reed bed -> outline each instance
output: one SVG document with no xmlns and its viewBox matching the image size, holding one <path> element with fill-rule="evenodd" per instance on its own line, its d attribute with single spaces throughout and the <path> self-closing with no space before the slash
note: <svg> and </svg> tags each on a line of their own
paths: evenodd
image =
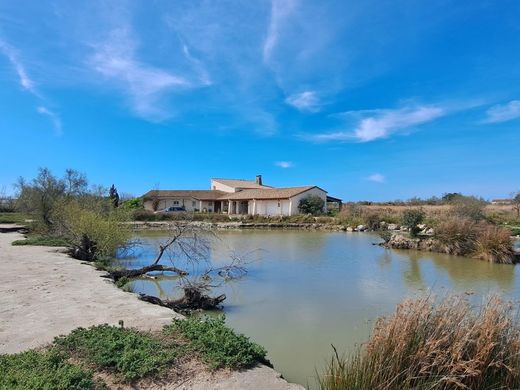
<svg viewBox="0 0 520 390">
<path fill-rule="evenodd" d="M 374 390 L 479 389 L 520 389 L 520 331 L 517 306 L 505 302 L 495 295 L 487 298 L 479 308 L 472 307 L 465 297 L 454 296 L 438 301 L 430 297 L 414 300 L 407 300 L 398 306 L 396 312 L 387 318 L 383 317 L 377 321 L 370 339 L 351 356 L 341 357 L 336 353 L 318 380 L 321 390 L 364 390 L 369 389 Z"/>
</svg>

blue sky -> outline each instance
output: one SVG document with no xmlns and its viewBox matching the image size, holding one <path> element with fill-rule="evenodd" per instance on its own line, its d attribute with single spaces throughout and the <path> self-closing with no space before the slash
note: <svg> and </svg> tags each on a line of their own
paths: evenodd
<svg viewBox="0 0 520 390">
<path fill-rule="evenodd" d="M 315 184 L 346 200 L 386 200 L 435 195 L 455 191 L 492 198 L 507 196 L 520 187 L 520 1 L 484 1 L 314 1 L 308 0 L 238 1 L 63 1 L 0 0 L 0 133 L 2 162 L 0 185 L 9 192 L 18 176 L 32 177 L 41 165 L 60 175 L 67 166 L 86 173 L 91 181 L 108 186 L 114 182 L 121 192 L 139 195 L 151 188 L 208 188 L 210 177 L 250 178 L 263 173 L 265 183 L 280 186 Z"/>
</svg>

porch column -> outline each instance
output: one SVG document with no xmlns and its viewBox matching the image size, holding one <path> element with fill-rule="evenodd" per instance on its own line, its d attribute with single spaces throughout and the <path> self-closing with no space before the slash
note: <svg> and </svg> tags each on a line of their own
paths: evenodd
<svg viewBox="0 0 520 390">
<path fill-rule="evenodd" d="M 292 214 L 292 200 L 290 197 L 289 202 L 289 216 L 293 215 Z"/>
<path fill-rule="evenodd" d="M 256 215 L 256 199 L 253 199 L 253 204 L 252 215 Z"/>
<path fill-rule="evenodd" d="M 232 201 L 230 200 L 228 200 L 228 215 L 231 215 L 232 213 Z"/>
<path fill-rule="evenodd" d="M 201 201 L 199 201 L 199 211 L 202 212 L 203 211 L 202 204 L 203 206 L 203 202 Z"/>
</svg>

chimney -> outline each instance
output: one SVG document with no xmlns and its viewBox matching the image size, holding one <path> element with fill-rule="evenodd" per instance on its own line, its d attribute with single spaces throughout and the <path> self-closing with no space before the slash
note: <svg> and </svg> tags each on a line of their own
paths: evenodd
<svg viewBox="0 0 520 390">
<path fill-rule="evenodd" d="M 261 185 L 262 185 L 262 175 L 257 175 L 256 178 L 256 184 Z"/>
</svg>

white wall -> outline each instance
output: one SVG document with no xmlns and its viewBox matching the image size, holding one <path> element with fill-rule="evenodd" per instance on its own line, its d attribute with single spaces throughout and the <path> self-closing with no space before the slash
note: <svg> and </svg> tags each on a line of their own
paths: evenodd
<svg viewBox="0 0 520 390">
<path fill-rule="evenodd" d="M 218 190 L 230 193 L 234 193 L 235 192 L 235 188 L 226 185 L 212 179 L 211 182 L 211 189 L 214 190 Z"/>
<path fill-rule="evenodd" d="M 327 210 L 326 201 L 327 196 L 326 192 L 318 188 L 313 188 L 309 190 L 295 196 L 291 198 L 292 202 L 292 210 L 291 215 L 295 215 L 300 213 L 298 209 L 299 204 L 300 200 L 309 196 L 315 195 L 318 196 L 323 199 L 325 204 L 324 208 L 324 212 L 328 211 Z"/>
<path fill-rule="evenodd" d="M 174 197 L 176 198 L 161 199 L 158 205 L 157 210 L 162 210 L 166 208 L 173 207 L 184 207 L 186 211 L 194 212 L 197 208 L 199 212 L 205 209 L 212 212 L 214 211 L 214 201 L 202 201 L 202 209 L 199 200 L 189 197 L 190 198 Z M 153 211 L 153 201 L 149 200 L 144 202 L 144 206 L 145 210 Z"/>
</svg>

